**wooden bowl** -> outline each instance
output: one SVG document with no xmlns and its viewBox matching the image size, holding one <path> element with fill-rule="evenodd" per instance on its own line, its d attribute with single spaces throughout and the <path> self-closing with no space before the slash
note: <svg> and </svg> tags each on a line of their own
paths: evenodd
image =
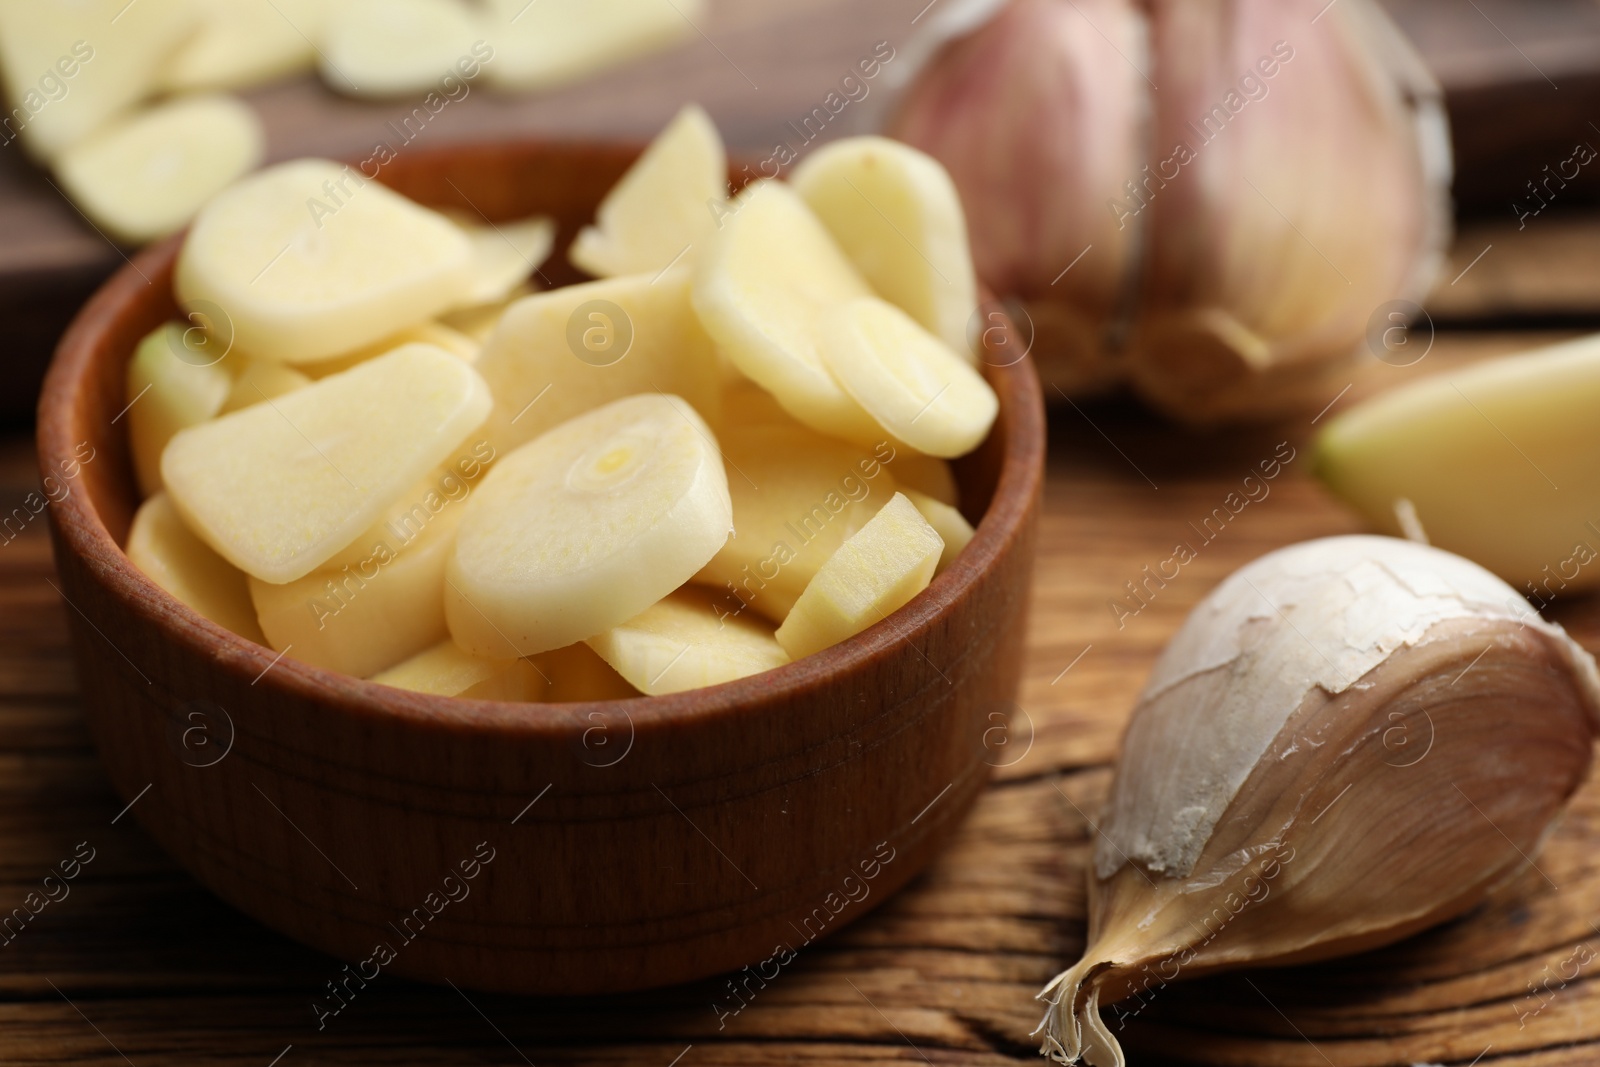
<svg viewBox="0 0 1600 1067">
<path fill-rule="evenodd" d="M 754 964 L 768 976 L 807 944 L 874 908 L 925 866 L 971 805 L 999 756 L 1019 677 L 1045 447 L 1041 395 L 1029 361 L 985 369 L 1001 400 L 999 422 L 982 448 L 956 465 L 965 508 L 979 529 L 961 559 L 904 609 L 847 642 L 769 673 L 680 695 L 586 704 L 516 705 L 414 694 L 304 665 L 232 634 L 186 608 L 131 566 L 121 548 L 138 502 L 124 431 L 124 368 L 139 338 L 177 313 L 170 289 L 177 239 L 147 249 L 95 294 L 60 342 L 39 406 L 38 443 L 42 471 L 67 493 L 50 510 L 56 559 L 90 728 L 114 785 L 147 831 L 200 881 L 246 914 L 354 965 L 328 968 L 336 987 L 383 971 L 469 987 L 526 993 L 597 993 L 672 984 Z M 403 154 L 382 170 L 382 181 L 421 201 L 506 218 L 544 212 L 559 219 L 563 248 L 638 149 L 522 143 Z M 557 284 L 578 279 L 561 252 L 543 273 Z"/>
</svg>

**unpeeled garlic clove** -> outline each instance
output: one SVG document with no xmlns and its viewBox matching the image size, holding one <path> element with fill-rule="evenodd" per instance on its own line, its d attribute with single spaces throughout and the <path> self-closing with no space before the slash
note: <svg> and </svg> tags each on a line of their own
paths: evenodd
<svg viewBox="0 0 1600 1067">
<path fill-rule="evenodd" d="M 1058 326 L 1044 308 L 1071 308 L 1067 330 L 1039 328 L 1033 353 L 1042 376 L 1067 394 L 1099 391 L 1120 380 L 1169 416 L 1194 423 L 1272 417 L 1326 403 L 1327 370 L 1356 353 L 1373 311 L 1389 302 L 1420 300 L 1437 267 L 1449 232 L 1450 153 L 1439 88 L 1374 0 L 1325 5 L 1323 0 L 1095 0 L 1012 0 L 961 9 L 960 29 L 914 74 L 886 129 L 941 160 L 953 175 L 971 224 L 978 275 L 994 292 L 1019 299 L 1042 327 Z M 1224 345 L 1182 327 L 1187 321 L 1221 315 L 1234 325 Z"/>
<path fill-rule="evenodd" d="M 1495 884 L 1523 866 L 1588 770 L 1600 711 L 1600 680 L 1592 657 L 1488 571 L 1439 549 L 1388 538 L 1352 535 L 1309 542 L 1271 553 L 1232 575 L 1197 607 L 1160 658 L 1130 721 L 1090 873 L 1088 946 L 1080 960 L 1046 987 L 1043 1053 L 1059 1061 L 1122 1066 L 1116 1034 L 1171 980 L 1242 966 L 1307 962 L 1383 945 L 1469 910 Z"/>
<path fill-rule="evenodd" d="M 969 34 L 949 42 L 921 72 L 890 124 L 890 134 L 932 155 L 946 167 L 962 196 L 977 275 L 1001 294 L 1072 304 L 1102 324 L 1112 313 L 1137 254 L 1137 228 L 1123 225 L 1104 208 L 1142 164 L 1143 63 L 1147 36 L 1138 6 L 1128 0 L 1011 0 Z M 1060 272 L 1090 245 L 1088 269 Z"/>
</svg>

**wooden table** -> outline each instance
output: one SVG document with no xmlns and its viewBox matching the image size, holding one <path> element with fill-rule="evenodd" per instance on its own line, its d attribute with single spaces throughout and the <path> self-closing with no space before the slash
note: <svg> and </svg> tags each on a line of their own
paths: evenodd
<svg viewBox="0 0 1600 1067">
<path fill-rule="evenodd" d="M 1304 446 L 1311 422 L 1208 434 L 1179 431 L 1116 402 L 1056 410 L 1025 684 L 1009 732 L 993 736 L 996 780 L 941 860 L 904 892 L 835 936 L 813 945 L 721 1029 L 713 1003 L 727 998 L 722 982 L 588 1002 L 529 1001 L 379 979 L 320 1033 L 310 1005 L 336 965 L 250 922 L 209 896 L 159 852 L 106 784 L 83 726 L 42 519 L 0 547 L 0 916 L 22 903 L 64 859 L 93 853 L 69 891 L 0 947 L 0 1062 L 13 1064 L 196 1065 L 597 1063 L 692 1067 L 703 1064 L 1034 1063 L 1035 991 L 1082 948 L 1084 866 L 1122 724 L 1157 652 L 1196 601 L 1239 564 L 1291 541 L 1358 528 L 1308 477 Z M 1534 1067 L 1592 1063 L 1600 1054 L 1600 986 L 1591 963 L 1563 987 L 1555 976 L 1564 960 L 1600 947 L 1600 784 L 1583 792 L 1537 862 L 1469 918 L 1378 953 L 1313 968 L 1221 978 L 1168 988 L 1123 1035 L 1137 1062 L 1324 1066 L 1478 1062 Z M 653 79 L 669 77 L 709 104 L 735 144 L 759 146 L 784 115 L 804 113 L 840 72 L 838 60 L 879 39 L 897 40 L 925 0 L 753 0 L 746 8 L 723 3 L 706 39 L 617 80 L 611 105 L 576 91 L 530 103 L 514 117 L 530 129 L 645 134 L 677 106 Z M 1488 223 L 1466 227 L 1429 307 L 1441 329 L 1427 358 L 1407 371 L 1366 360 L 1340 404 L 1398 380 L 1560 335 L 1488 332 L 1483 324 L 1584 326 L 1600 315 L 1600 221 L 1546 216 L 1524 231 Z M 1108 606 L 1145 564 L 1165 559 L 1190 520 L 1207 513 L 1284 440 L 1300 450 L 1265 500 L 1253 504 L 1121 630 Z M 308 121 L 309 84 L 294 83 L 258 93 L 276 153 L 345 151 L 387 113 L 352 103 Z M 0 201 L 0 295 L 16 304 L 77 299 L 61 287 L 28 288 L 37 272 L 4 269 L 22 230 Z M 93 234 L 31 246 L 82 286 L 118 260 Z M 0 437 L 0 513 L 39 485 L 27 437 Z M 1600 600 L 1560 602 L 1551 614 L 1600 651 Z M 483 100 L 448 135 L 471 137 L 511 104 Z M 37 178 L 11 171 L 41 212 L 64 210 Z M 1453 40 L 1466 69 L 1484 31 Z M 1482 1 L 1486 21 L 1508 26 L 1506 5 Z"/>
<path fill-rule="evenodd" d="M 49 905 L 0 951 L 0 1061 L 22 1064 L 201 1064 L 394 1063 L 503 1064 L 569 1062 L 644 1065 L 912 1062 L 982 1064 L 1034 1062 L 1035 991 L 1083 946 L 1083 868 L 1121 727 L 1154 657 L 1194 603 L 1237 565 L 1282 544 L 1357 526 L 1307 475 L 1308 418 L 1286 426 L 1200 435 L 1173 429 L 1119 403 L 1056 410 L 1025 682 L 1009 733 L 992 737 L 996 777 L 952 847 L 911 887 L 838 935 L 809 947 L 738 1015 L 720 1020 L 712 1005 L 727 994 L 719 980 L 647 994 L 572 1002 L 523 1000 L 378 979 L 320 1033 L 310 1005 L 337 964 L 254 924 L 212 898 L 161 854 L 106 784 L 85 733 L 68 658 L 64 605 L 54 590 L 47 537 L 40 520 L 0 550 L 0 795 L 0 910 L 19 906 L 60 861 L 94 850 L 67 897 Z M 1168 989 L 1124 1033 L 1137 1062 L 1329 1066 L 1495 1061 L 1527 1067 L 1590 1063 L 1600 1054 L 1600 985 L 1586 972 L 1542 1001 L 1529 995 L 1584 943 L 1600 949 L 1600 785 L 1588 787 L 1531 869 L 1469 918 L 1379 953 L 1318 967 L 1204 981 Z M 1107 605 L 1144 564 L 1164 559 L 1190 519 L 1207 513 L 1283 440 L 1299 450 L 1266 499 L 1253 504 L 1121 630 Z M 1425 360 L 1404 371 L 1366 360 L 1341 404 L 1395 381 L 1531 342 L 1529 335 L 1442 333 Z M 0 442 L 0 501 L 9 506 L 38 484 L 27 439 Z M 1559 605 L 1553 614 L 1592 649 L 1600 649 L 1600 603 L 1590 597 Z"/>
</svg>

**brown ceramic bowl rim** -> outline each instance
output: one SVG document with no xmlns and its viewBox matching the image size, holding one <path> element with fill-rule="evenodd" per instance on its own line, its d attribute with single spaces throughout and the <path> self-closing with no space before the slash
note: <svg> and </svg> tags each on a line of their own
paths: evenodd
<svg viewBox="0 0 1600 1067">
<path fill-rule="evenodd" d="M 950 566 L 911 602 L 854 637 L 810 656 L 746 678 L 673 694 L 602 702 L 547 704 L 494 702 L 416 693 L 302 663 L 226 630 L 174 598 L 133 565 L 111 535 L 85 491 L 72 491 L 51 507 L 61 544 L 85 560 L 103 588 L 170 640 L 210 656 L 217 666 L 252 684 L 263 684 L 358 718 L 436 728 L 501 734 L 508 738 L 565 736 L 592 711 L 625 712 L 633 725 L 687 726 L 745 712 L 751 707 L 800 696 L 819 682 L 862 667 L 906 641 L 918 655 L 917 640 L 979 582 L 984 571 L 1021 532 L 1042 477 L 1045 429 L 1041 390 L 1029 357 L 1009 365 L 984 367 L 1001 403 L 993 433 L 1003 433 L 1003 455 L 992 495 L 971 542 Z M 166 277 L 181 247 L 182 233 L 145 248 L 99 288 L 74 319 L 57 347 L 42 390 L 38 412 L 37 443 L 41 470 L 51 474 L 86 438 L 75 401 L 121 318 L 134 314 L 156 277 Z M 530 141 L 548 150 L 591 148 L 579 142 Z"/>
</svg>

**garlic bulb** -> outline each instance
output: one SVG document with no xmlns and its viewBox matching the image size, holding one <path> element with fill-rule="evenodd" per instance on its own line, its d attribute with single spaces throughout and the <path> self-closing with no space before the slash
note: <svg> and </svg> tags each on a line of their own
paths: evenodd
<svg viewBox="0 0 1600 1067">
<path fill-rule="evenodd" d="M 1117 1034 L 1170 980 L 1246 965 L 1299 963 L 1360 951 L 1404 937 L 1474 907 L 1490 887 L 1529 862 L 1557 813 L 1587 775 L 1600 714 L 1600 681 L 1593 658 L 1557 627 L 1540 619 L 1509 585 L 1465 559 L 1423 545 L 1377 536 L 1344 536 L 1303 543 L 1271 553 L 1231 575 L 1194 610 L 1158 662 L 1129 723 L 1090 873 L 1088 945 L 1081 959 L 1046 987 L 1043 1053 L 1063 1063 L 1122 1066 Z"/>
<path fill-rule="evenodd" d="M 991 289 L 1021 301 L 1036 329 L 1034 355 L 1045 378 L 1070 393 L 1125 381 L 1160 410 L 1193 423 L 1275 415 L 1328 400 L 1331 377 L 1355 353 L 1375 310 L 1391 300 L 1420 300 L 1433 276 L 1448 234 L 1449 141 L 1436 84 L 1373 0 L 1041 0 L 979 1 L 987 19 L 956 8 L 953 26 L 931 28 L 935 42 L 948 36 L 912 77 L 888 124 L 889 133 L 932 154 L 950 170 L 968 213 L 978 274 Z"/>
</svg>

